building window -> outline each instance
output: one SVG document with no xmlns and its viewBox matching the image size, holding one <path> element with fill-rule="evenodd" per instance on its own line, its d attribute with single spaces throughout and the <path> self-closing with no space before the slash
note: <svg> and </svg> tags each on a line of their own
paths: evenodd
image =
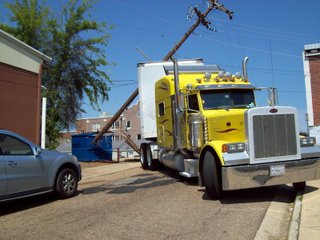
<svg viewBox="0 0 320 240">
<path fill-rule="evenodd" d="M 99 123 L 93 123 L 92 126 L 92 130 L 93 132 L 100 131 L 101 124 Z"/>
<path fill-rule="evenodd" d="M 131 122 L 129 121 L 126 122 L 126 127 L 127 129 L 131 129 Z"/>
<path fill-rule="evenodd" d="M 137 134 L 137 140 L 141 140 L 141 134 Z"/>
<path fill-rule="evenodd" d="M 119 125 L 119 121 L 115 121 L 117 122 L 114 122 L 111 129 L 119 129 L 120 123 Z"/>
<path fill-rule="evenodd" d="M 113 137 L 113 141 L 119 141 L 119 135 L 114 135 Z"/>
</svg>

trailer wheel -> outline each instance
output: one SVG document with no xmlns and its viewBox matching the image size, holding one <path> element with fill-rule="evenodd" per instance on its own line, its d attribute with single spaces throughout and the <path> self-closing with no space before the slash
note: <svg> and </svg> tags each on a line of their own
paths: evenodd
<svg viewBox="0 0 320 240">
<path fill-rule="evenodd" d="M 148 169 L 147 157 L 147 153 L 148 145 L 147 143 L 142 143 L 140 146 L 140 159 L 141 167 L 144 169 Z"/>
<path fill-rule="evenodd" d="M 222 194 L 221 183 L 217 166 L 214 155 L 210 150 L 209 150 L 205 152 L 205 153 L 203 161 L 202 173 L 203 185 L 205 186 L 207 194 L 208 194 L 210 198 L 215 199 L 216 199 L 220 198 Z"/>
<path fill-rule="evenodd" d="M 295 182 L 297 183 L 293 183 L 293 187 L 296 192 L 302 191 L 300 192 L 303 192 L 304 191 L 306 186 L 306 182 Z"/>
<path fill-rule="evenodd" d="M 147 146 L 147 152 L 146 156 L 148 167 L 150 170 L 154 171 L 158 169 L 159 165 L 158 159 L 154 159 L 152 155 L 151 147 L 152 143 L 149 143 Z"/>
</svg>

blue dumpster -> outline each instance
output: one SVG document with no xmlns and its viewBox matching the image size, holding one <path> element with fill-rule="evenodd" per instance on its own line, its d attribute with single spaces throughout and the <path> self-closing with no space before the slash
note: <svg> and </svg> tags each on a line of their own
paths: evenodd
<svg viewBox="0 0 320 240">
<path fill-rule="evenodd" d="M 77 157 L 79 161 L 83 162 L 102 161 L 100 160 L 107 161 L 111 161 L 112 159 L 112 135 L 108 134 L 103 135 L 98 141 L 96 144 L 93 141 L 96 135 L 96 133 L 84 133 L 82 134 L 73 135 L 72 138 L 72 154 L 76 156 Z"/>
</svg>

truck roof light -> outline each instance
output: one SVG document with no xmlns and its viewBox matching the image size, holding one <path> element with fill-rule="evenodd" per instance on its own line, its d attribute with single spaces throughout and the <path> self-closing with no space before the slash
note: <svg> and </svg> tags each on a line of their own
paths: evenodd
<svg viewBox="0 0 320 240">
<path fill-rule="evenodd" d="M 204 77 L 205 77 L 205 81 L 208 82 L 210 81 L 211 77 L 211 73 L 209 72 L 205 72 Z"/>
<path fill-rule="evenodd" d="M 218 77 L 223 79 L 225 77 L 225 73 L 222 71 L 221 70 L 218 74 Z"/>
<path fill-rule="evenodd" d="M 230 72 L 226 72 L 225 76 L 227 79 L 231 79 L 232 78 L 232 74 Z"/>
<path fill-rule="evenodd" d="M 241 79 L 242 75 L 240 72 L 236 72 L 235 77 L 237 79 Z"/>
</svg>

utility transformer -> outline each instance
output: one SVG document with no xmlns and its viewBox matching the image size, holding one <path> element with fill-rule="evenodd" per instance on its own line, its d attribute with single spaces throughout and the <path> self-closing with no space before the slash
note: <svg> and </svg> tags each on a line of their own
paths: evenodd
<svg viewBox="0 0 320 240">
<path fill-rule="evenodd" d="M 149 143 L 142 143 L 140 147 L 141 164 L 143 169 L 157 170 L 161 164 L 177 171 L 184 177 L 198 177 L 200 186 L 205 186 L 207 194 L 212 198 L 219 198 L 224 191 L 292 183 L 295 190 L 304 190 L 307 180 L 320 179 L 320 148 L 315 145 L 315 139 L 311 137 L 300 137 L 299 132 L 297 110 L 293 107 L 276 105 L 275 94 L 271 94 L 269 106 L 257 107 L 255 100 L 255 91 L 259 89 L 249 82 L 247 75 L 247 57 L 242 64 L 242 73 L 231 74 L 223 71 L 218 65 L 205 65 L 201 59 L 144 63 L 138 64 L 140 114 L 142 135 Z"/>
</svg>

